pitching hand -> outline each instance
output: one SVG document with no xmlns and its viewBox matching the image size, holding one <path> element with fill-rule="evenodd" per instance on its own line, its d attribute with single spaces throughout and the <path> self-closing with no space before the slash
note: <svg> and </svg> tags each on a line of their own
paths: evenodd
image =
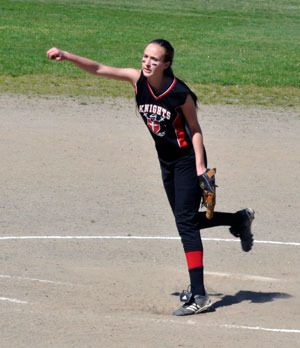
<svg viewBox="0 0 300 348">
<path fill-rule="evenodd" d="M 48 59 L 52 60 L 61 61 L 65 59 L 64 53 L 65 52 L 57 48 L 53 47 L 47 51 L 47 55 Z"/>
</svg>

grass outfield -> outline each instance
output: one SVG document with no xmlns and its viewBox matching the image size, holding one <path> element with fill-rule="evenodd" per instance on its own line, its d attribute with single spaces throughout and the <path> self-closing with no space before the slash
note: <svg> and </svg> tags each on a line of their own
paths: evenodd
<svg viewBox="0 0 300 348">
<path fill-rule="evenodd" d="M 174 69 L 178 76 L 191 84 L 203 103 L 259 104 L 264 105 L 300 106 L 300 48 L 299 39 L 300 17 L 300 5 L 298 0 L 247 1 L 227 0 L 221 1 L 193 0 L 155 1 L 117 0 L 113 1 L 89 0 L 0 0 L 0 92 L 16 93 L 115 96 L 132 96 L 131 88 L 123 83 L 97 78 L 80 71 L 67 63 L 56 64 L 47 60 L 45 53 L 48 48 L 55 46 L 81 54 L 109 65 L 139 67 L 144 45 L 153 38 L 163 37 L 171 41 L 176 49 Z"/>
</svg>

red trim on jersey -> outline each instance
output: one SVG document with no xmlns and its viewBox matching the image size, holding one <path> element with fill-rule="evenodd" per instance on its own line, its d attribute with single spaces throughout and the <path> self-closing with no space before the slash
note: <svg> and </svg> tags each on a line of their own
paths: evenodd
<svg viewBox="0 0 300 348">
<path fill-rule="evenodd" d="M 180 148 L 187 147 L 189 144 L 187 140 L 186 139 L 186 134 L 182 120 L 182 116 L 179 114 L 178 113 L 173 123 L 173 127 L 174 126 L 178 144 Z"/>
<path fill-rule="evenodd" d="M 149 83 L 148 80 L 146 80 L 148 88 L 152 96 L 157 100 L 158 100 L 164 97 L 173 89 L 177 82 L 176 78 L 175 77 L 172 83 L 165 92 L 164 92 L 158 96 L 155 95 L 152 89 L 152 88 Z"/>
<path fill-rule="evenodd" d="M 203 251 L 190 251 L 192 252 L 187 252 L 185 253 L 187 264 L 189 270 L 196 268 L 203 267 Z"/>
</svg>

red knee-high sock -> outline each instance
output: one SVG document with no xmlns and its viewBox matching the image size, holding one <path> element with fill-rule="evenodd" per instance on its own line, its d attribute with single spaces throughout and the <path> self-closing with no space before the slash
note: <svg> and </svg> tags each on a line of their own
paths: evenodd
<svg viewBox="0 0 300 348">
<path fill-rule="evenodd" d="M 186 259 L 190 278 L 191 286 L 191 291 L 193 295 L 205 295 L 204 278 L 203 273 L 203 251 L 197 250 L 199 251 L 193 251 L 185 252 Z"/>
</svg>

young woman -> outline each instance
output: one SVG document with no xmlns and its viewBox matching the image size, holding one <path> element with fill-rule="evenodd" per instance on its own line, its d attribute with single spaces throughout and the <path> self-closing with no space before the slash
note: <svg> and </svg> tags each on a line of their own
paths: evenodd
<svg viewBox="0 0 300 348">
<path fill-rule="evenodd" d="M 199 184 L 199 177 L 207 171 L 207 163 L 202 132 L 197 117 L 197 97 L 184 82 L 175 77 L 171 68 L 174 55 L 174 49 L 168 41 L 161 39 L 151 41 L 145 48 L 142 60 L 141 69 L 111 67 L 57 48 L 51 48 L 47 53 L 49 59 L 60 61 L 67 60 L 87 72 L 108 78 L 130 82 L 135 90 L 137 107 L 140 114 L 154 140 L 160 165 L 164 187 L 175 218 L 177 228 L 183 245 L 189 273 L 191 286 L 189 292 L 185 292 L 181 298 L 185 303 L 172 314 L 179 316 L 194 314 L 209 310 L 212 304 L 205 290 L 203 276 L 203 248 L 200 233 L 200 229 L 221 225 L 230 226 L 230 232 L 236 237 L 240 237 L 243 251 L 249 251 L 253 244 L 253 236 L 251 230 L 251 225 L 254 218 L 254 211 L 248 208 L 234 213 L 227 213 L 215 212 L 211 220 L 206 219 L 204 212 L 199 212 L 201 197 L 201 190 Z"/>
</svg>

